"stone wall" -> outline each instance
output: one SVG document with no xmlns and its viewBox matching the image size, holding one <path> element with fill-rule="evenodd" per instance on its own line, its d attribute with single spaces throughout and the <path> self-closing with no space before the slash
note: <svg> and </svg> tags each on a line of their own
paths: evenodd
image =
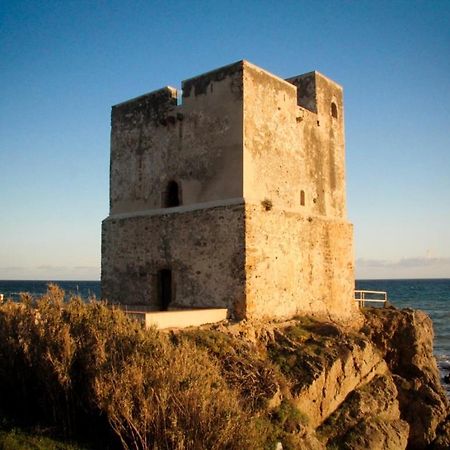
<svg viewBox="0 0 450 450">
<path fill-rule="evenodd" d="M 344 111 L 343 102 L 343 88 L 318 72 L 307 73 L 287 80 L 297 86 L 297 99 L 298 107 L 296 120 L 298 136 L 297 141 L 299 143 L 304 167 L 305 183 L 309 193 L 306 197 L 316 214 L 346 218 L 345 165 Z"/>
<path fill-rule="evenodd" d="M 300 184 L 304 176 L 302 169 L 302 154 L 299 150 L 299 144 L 296 129 L 295 115 L 297 110 L 295 86 L 264 71 L 246 63 L 244 70 L 244 196 L 247 201 L 255 202 L 267 199 L 280 208 L 291 209 L 299 209 Z"/>
<path fill-rule="evenodd" d="M 120 215 L 106 219 L 103 223 L 102 236 L 102 297 L 114 302 L 143 305 L 156 310 L 160 309 L 158 294 L 158 271 L 169 268 L 172 272 L 172 286 L 173 298 L 170 308 L 204 307 L 224 307 L 243 312 L 244 286 L 244 206 L 239 204 L 233 205 L 200 209 L 184 207 L 161 214 L 138 214 L 134 216 Z"/>
<path fill-rule="evenodd" d="M 343 221 L 332 220 L 318 216 L 308 216 L 275 208 L 267 211 L 263 205 L 246 204 L 246 293 L 247 315 L 255 317 L 291 317 L 298 314 L 314 314 L 331 318 L 348 320 L 359 316 L 359 311 L 354 300 L 353 233 L 352 225 Z"/>
<path fill-rule="evenodd" d="M 246 202 L 246 298 L 248 315 L 260 317 L 285 317 L 307 313 L 350 318 L 358 313 L 354 300 L 353 235 L 352 226 L 346 220 L 345 189 L 345 177 L 342 88 L 322 75 L 314 72 L 285 81 L 247 62 L 244 66 L 244 195 Z"/>
<path fill-rule="evenodd" d="M 184 82 L 182 104 L 177 106 L 177 90 L 168 87 L 114 106 L 112 110 L 110 187 L 110 214 L 161 208 L 165 191 L 170 180 L 176 181 L 181 189 L 180 196 L 183 204 L 188 205 L 221 199 L 242 198 L 242 142 L 243 138 L 242 101 L 242 63 L 238 63 Z"/>
<path fill-rule="evenodd" d="M 346 214 L 345 195 L 345 163 L 342 88 L 335 83 L 316 72 L 285 81 L 247 62 L 244 66 L 244 195 L 247 201 L 257 202 L 267 199 L 280 208 L 304 213 L 345 218 Z M 332 104 L 335 104 L 335 118 L 332 113 Z M 308 105 L 311 111 L 297 104 Z"/>
</svg>

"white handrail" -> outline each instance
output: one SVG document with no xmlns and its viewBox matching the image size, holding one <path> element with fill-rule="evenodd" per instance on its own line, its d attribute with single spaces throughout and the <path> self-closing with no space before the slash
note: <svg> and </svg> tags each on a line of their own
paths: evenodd
<svg viewBox="0 0 450 450">
<path fill-rule="evenodd" d="M 364 293 L 377 294 L 381 294 L 385 296 L 388 294 L 384 291 L 379 291 L 363 290 L 355 290 L 355 293 Z"/>
<path fill-rule="evenodd" d="M 383 303 L 385 307 L 385 305 L 387 301 L 387 292 L 383 291 L 360 290 L 356 290 L 354 291 L 355 295 L 355 300 L 358 304 L 360 307 L 364 307 L 366 302 L 377 303 Z M 366 294 L 371 295 L 377 295 L 383 298 L 368 298 L 367 299 Z"/>
</svg>

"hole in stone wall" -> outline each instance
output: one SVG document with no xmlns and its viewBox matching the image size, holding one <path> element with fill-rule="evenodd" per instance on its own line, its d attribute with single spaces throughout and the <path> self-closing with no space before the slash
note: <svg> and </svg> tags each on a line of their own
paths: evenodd
<svg viewBox="0 0 450 450">
<path fill-rule="evenodd" d="M 302 189 L 300 192 L 300 205 L 303 206 L 305 205 L 305 193 Z"/>
<path fill-rule="evenodd" d="M 270 211 L 271 210 L 273 206 L 272 201 L 266 198 L 261 203 L 261 204 L 266 211 Z"/>
<path fill-rule="evenodd" d="M 163 196 L 163 207 L 167 207 L 166 208 L 179 206 L 181 203 L 181 190 L 177 182 L 172 180 L 168 184 Z"/>
<path fill-rule="evenodd" d="M 333 101 L 331 104 L 331 114 L 333 118 L 337 118 L 338 116 L 337 107 L 335 103 Z"/>
</svg>

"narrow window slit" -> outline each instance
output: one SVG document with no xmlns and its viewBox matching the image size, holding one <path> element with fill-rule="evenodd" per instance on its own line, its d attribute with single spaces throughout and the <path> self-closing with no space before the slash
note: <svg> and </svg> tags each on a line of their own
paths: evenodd
<svg viewBox="0 0 450 450">
<path fill-rule="evenodd" d="M 338 115 L 337 107 L 335 103 L 333 101 L 331 104 L 331 113 L 332 117 L 337 119 Z"/>
</svg>

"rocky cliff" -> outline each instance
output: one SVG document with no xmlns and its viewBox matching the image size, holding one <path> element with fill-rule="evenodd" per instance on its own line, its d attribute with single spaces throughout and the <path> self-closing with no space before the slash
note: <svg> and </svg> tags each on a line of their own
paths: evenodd
<svg viewBox="0 0 450 450">
<path fill-rule="evenodd" d="M 242 322 L 234 325 L 218 325 L 181 333 L 207 349 L 217 360 L 228 383 L 238 390 L 256 415 L 260 415 L 264 427 L 270 427 L 278 448 L 323 449 L 450 449 L 449 402 L 442 387 L 435 359 L 432 352 L 433 336 L 432 322 L 422 311 L 386 309 L 365 309 L 365 323 L 359 330 L 345 329 L 338 325 L 304 318 L 282 323 L 260 324 Z"/>
</svg>

